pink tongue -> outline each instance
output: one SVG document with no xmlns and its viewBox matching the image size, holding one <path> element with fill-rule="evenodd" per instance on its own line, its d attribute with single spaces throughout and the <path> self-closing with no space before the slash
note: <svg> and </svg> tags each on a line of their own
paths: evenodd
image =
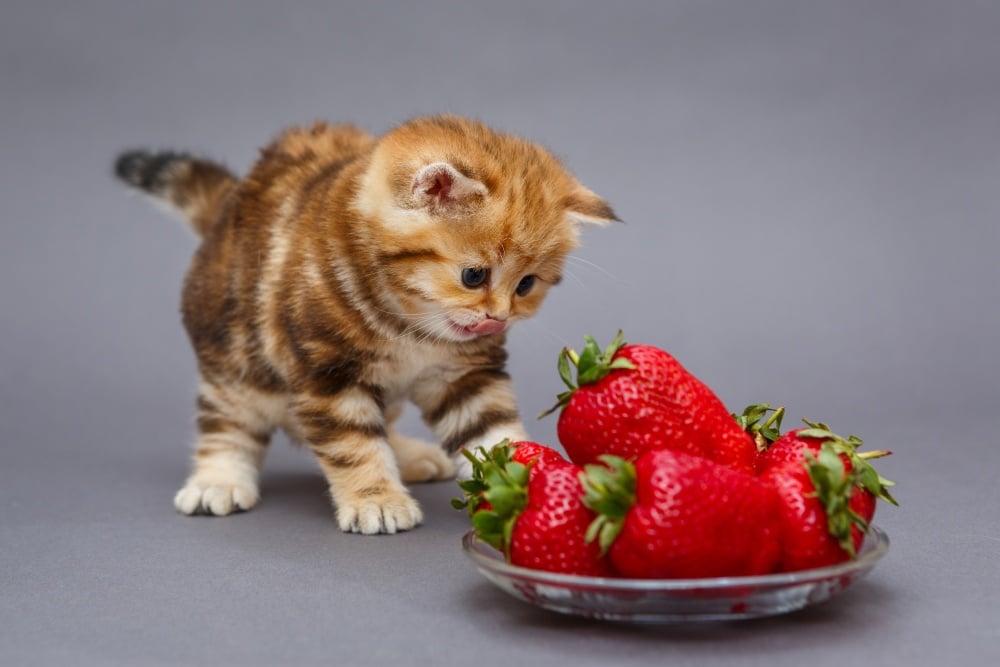
<svg viewBox="0 0 1000 667">
<path fill-rule="evenodd" d="M 491 319 L 486 319 L 476 324 L 468 327 L 469 331 L 478 335 L 488 335 L 502 332 L 506 327 L 506 321 L 502 321 Z"/>
</svg>

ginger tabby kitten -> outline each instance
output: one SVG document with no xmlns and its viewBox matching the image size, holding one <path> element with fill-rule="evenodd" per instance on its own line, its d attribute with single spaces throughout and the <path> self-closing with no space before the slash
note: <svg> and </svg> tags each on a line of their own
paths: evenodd
<svg viewBox="0 0 1000 667">
<path fill-rule="evenodd" d="M 259 472 L 272 433 L 279 427 L 312 450 L 328 481 L 340 529 L 367 534 L 392 533 L 419 525 L 423 513 L 403 483 L 453 477 L 460 449 L 525 437 L 506 367 L 505 335 L 511 323 L 535 315 L 549 288 L 560 281 L 566 254 L 578 245 L 579 224 L 604 224 L 617 218 L 606 202 L 580 184 L 544 148 L 469 120 L 444 116 L 411 120 L 377 139 L 352 126 L 317 125 L 287 130 L 263 150 L 249 174 L 241 181 L 220 165 L 177 153 L 128 152 L 117 159 L 116 172 L 124 181 L 173 205 L 188 218 L 201 241 L 183 286 L 182 317 L 197 357 L 200 380 L 193 471 L 173 501 L 180 512 L 224 515 L 253 507 L 259 500 Z M 407 399 L 416 405 L 441 446 L 406 438 L 392 427 Z"/>
</svg>

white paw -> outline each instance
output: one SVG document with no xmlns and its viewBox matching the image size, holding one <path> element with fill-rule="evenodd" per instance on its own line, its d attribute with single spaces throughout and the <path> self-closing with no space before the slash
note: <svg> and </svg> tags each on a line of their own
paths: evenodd
<svg viewBox="0 0 1000 667">
<path fill-rule="evenodd" d="M 406 438 L 394 434 L 389 438 L 400 472 L 401 479 L 405 482 L 426 482 L 436 480 L 449 479 L 455 475 L 455 466 L 451 459 L 440 446 L 414 439 Z"/>
<path fill-rule="evenodd" d="M 407 460 L 398 462 L 400 469 L 401 478 L 405 482 L 423 482 L 447 479 L 453 477 L 455 473 L 455 466 L 449 456 L 438 446 L 428 444 L 418 455 Z"/>
<path fill-rule="evenodd" d="M 417 502 L 404 491 L 390 492 L 375 498 L 362 498 L 352 501 L 347 501 L 338 505 L 337 518 L 340 530 L 369 535 L 381 533 L 391 534 L 413 528 L 422 521 L 422 513 Z"/>
<path fill-rule="evenodd" d="M 251 509 L 259 501 L 260 497 L 256 485 L 245 483 L 220 483 L 208 484 L 202 483 L 195 479 L 191 479 L 186 484 L 175 496 L 174 501 L 175 508 L 182 513 L 189 515 L 201 512 L 218 516 L 225 516 L 235 511 Z"/>
<path fill-rule="evenodd" d="M 460 451 L 452 457 L 452 460 L 455 471 L 455 476 L 458 481 L 463 481 L 471 479 L 473 475 L 473 464 Z"/>
</svg>

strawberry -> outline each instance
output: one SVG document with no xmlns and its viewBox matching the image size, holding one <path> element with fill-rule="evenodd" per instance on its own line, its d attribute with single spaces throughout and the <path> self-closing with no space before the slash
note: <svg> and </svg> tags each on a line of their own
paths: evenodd
<svg viewBox="0 0 1000 667">
<path fill-rule="evenodd" d="M 826 425 L 806 421 L 809 427 L 790 431 L 780 436 L 759 455 L 757 469 L 761 480 L 773 489 L 779 500 L 781 557 L 779 567 L 784 572 L 832 565 L 856 557 L 874 514 L 877 497 L 896 504 L 887 487 L 893 484 L 879 475 L 867 460 L 890 454 L 883 451 L 857 452 L 862 441 L 853 435 L 846 439 L 831 432 Z"/>
<path fill-rule="evenodd" d="M 541 463 L 562 462 L 566 462 L 566 459 L 558 452 L 554 449 L 536 442 L 528 441 L 516 441 L 509 444 L 514 450 L 511 456 L 511 460 L 526 465 L 536 461 Z"/>
<path fill-rule="evenodd" d="M 465 501 L 452 501 L 457 508 L 467 506 L 478 537 L 503 552 L 509 563 L 524 567 L 560 573 L 591 576 L 611 576 L 611 569 L 598 544 L 586 541 L 587 529 L 596 517 L 595 513 L 583 505 L 582 469 L 564 459 L 553 449 L 534 443 L 523 444 L 515 449 L 506 440 L 488 451 L 481 447 L 476 454 L 465 453 L 473 464 L 473 478 L 459 484 L 467 496 Z M 518 457 L 528 460 L 527 464 L 517 461 Z"/>
<path fill-rule="evenodd" d="M 568 462 L 556 450 L 536 442 L 528 441 L 513 441 L 506 439 L 487 451 L 481 447 L 478 460 L 473 453 L 473 475 L 471 479 L 458 482 L 465 493 L 465 499 L 452 499 L 452 505 L 458 509 L 468 508 L 470 517 L 478 510 L 493 510 L 492 506 L 485 498 L 485 492 L 491 487 L 483 477 L 483 465 L 488 462 L 503 468 L 508 462 L 515 462 L 526 467 L 533 465 L 554 462 Z M 463 452 L 468 459 L 470 454 Z"/>
<path fill-rule="evenodd" d="M 559 395 L 558 403 L 544 415 L 561 408 L 557 429 L 558 437 L 570 460 L 580 465 L 595 463 L 603 453 L 632 459 L 647 450 L 665 448 L 688 452 L 747 473 L 752 472 L 756 453 L 753 438 L 738 425 L 719 398 L 702 382 L 688 371 L 669 353 L 651 345 L 626 345 L 620 333 L 603 352 L 593 338 L 585 336 L 586 344 L 581 353 L 564 348 L 559 359 L 559 373 L 569 390 Z M 577 369 L 576 381 L 572 376 L 572 365 Z"/>
<path fill-rule="evenodd" d="M 766 574 L 774 571 L 778 556 L 777 530 L 774 494 L 755 477 L 701 457 L 668 449 L 643 451 L 634 463 L 615 456 L 602 457 L 603 464 L 590 464 L 585 467 L 584 486 L 588 490 L 583 502 L 598 513 L 598 519 L 591 526 L 588 537 L 602 546 L 617 573 L 632 578 L 693 578 Z"/>
</svg>

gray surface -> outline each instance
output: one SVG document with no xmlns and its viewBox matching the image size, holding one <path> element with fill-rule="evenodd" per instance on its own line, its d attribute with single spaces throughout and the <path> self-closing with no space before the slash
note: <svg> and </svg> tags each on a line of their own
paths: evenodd
<svg viewBox="0 0 1000 667">
<path fill-rule="evenodd" d="M 1 664 L 295 664 L 358 665 L 641 664 L 700 665 L 987 664 L 1000 658 L 1000 501 L 997 438 L 999 340 L 1000 9 L 989 2 L 624 2 L 360 3 L 8 2 L 0 11 L 0 652 Z M 731 408 L 766 399 L 895 451 L 881 469 L 898 483 L 901 508 L 880 508 L 878 521 L 892 537 L 892 551 L 864 583 L 827 605 L 771 621 L 639 630 L 553 616 L 508 598 L 475 573 L 458 549 L 465 520 L 448 506 L 452 483 L 416 487 L 428 519 L 418 531 L 371 539 L 337 532 L 319 475 L 307 452 L 276 443 L 263 476 L 264 503 L 252 512 L 220 520 L 175 515 L 169 501 L 185 475 L 192 430 L 194 364 L 177 316 L 178 287 L 195 242 L 183 228 L 111 180 L 109 163 L 117 150 L 136 145 L 193 149 L 245 170 L 259 146 L 284 125 L 324 118 L 355 121 L 377 132 L 414 114 L 439 111 L 472 115 L 547 144 L 615 207 L 628 224 L 587 234 L 571 279 L 553 293 L 538 317 L 512 333 L 512 369 L 525 413 L 543 410 L 560 388 L 553 368 L 559 347 L 624 328 L 630 339 L 664 346 L 716 389 Z M 535 438 L 554 443 L 554 420 L 531 424 Z"/>
</svg>

